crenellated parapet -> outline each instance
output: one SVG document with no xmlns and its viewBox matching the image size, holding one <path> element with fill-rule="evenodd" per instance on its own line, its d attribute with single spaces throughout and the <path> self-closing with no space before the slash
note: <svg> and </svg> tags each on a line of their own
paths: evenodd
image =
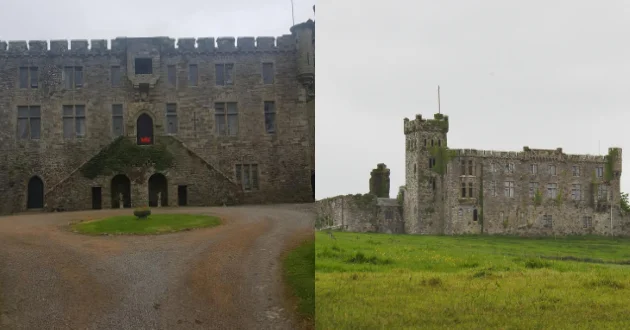
<svg viewBox="0 0 630 330">
<path fill-rule="evenodd" d="M 581 154 L 567 154 L 563 152 L 562 148 L 552 149 L 531 149 L 528 147 L 524 147 L 523 150 L 518 152 L 514 151 L 476 150 L 478 149 L 453 149 L 456 157 L 474 157 L 483 158 L 508 159 L 526 161 L 552 161 L 563 162 L 586 163 L 604 163 L 608 156 Z M 620 150 L 618 154 L 622 154 Z M 621 160 L 619 156 L 619 163 Z"/>
<path fill-rule="evenodd" d="M 433 119 L 423 119 L 421 114 L 416 115 L 415 120 L 409 120 L 408 118 L 404 118 L 404 133 L 409 134 L 420 131 L 431 132 L 448 133 L 449 127 L 448 116 L 439 113 L 435 114 Z"/>
<path fill-rule="evenodd" d="M 0 41 L 0 56 L 14 57 L 27 56 L 70 56 L 93 55 L 122 54 L 127 51 L 128 43 L 141 39 L 149 41 L 163 52 L 188 54 L 193 53 L 219 53 L 242 52 L 268 52 L 287 51 L 291 52 L 296 50 L 296 43 L 293 35 L 284 35 L 279 37 L 225 37 L 181 38 L 177 39 L 166 37 L 133 38 L 119 37 L 108 41 L 104 39 L 81 40 L 36 40 Z"/>
</svg>

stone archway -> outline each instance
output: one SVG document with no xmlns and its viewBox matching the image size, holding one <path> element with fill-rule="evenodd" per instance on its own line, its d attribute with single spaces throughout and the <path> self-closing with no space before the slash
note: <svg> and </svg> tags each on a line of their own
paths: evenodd
<svg viewBox="0 0 630 330">
<path fill-rule="evenodd" d="M 44 206 L 44 184 L 42 180 L 37 176 L 33 176 L 28 182 L 27 193 L 27 209 L 42 209 Z"/>
<path fill-rule="evenodd" d="M 136 125 L 137 145 L 148 145 L 153 144 L 154 137 L 153 130 L 153 120 L 148 114 L 144 113 L 139 116 L 137 120 Z"/>
<path fill-rule="evenodd" d="M 121 196 L 122 194 L 122 199 L 123 207 L 127 208 L 131 207 L 131 184 L 130 180 L 126 175 L 122 174 L 118 174 L 112 178 L 111 185 L 111 198 L 112 208 L 120 208 Z"/>
<path fill-rule="evenodd" d="M 168 186 L 166 177 L 160 173 L 155 173 L 150 177 L 148 181 L 149 195 L 149 206 L 154 207 L 158 206 L 158 196 L 160 201 L 160 206 L 168 206 Z"/>
</svg>

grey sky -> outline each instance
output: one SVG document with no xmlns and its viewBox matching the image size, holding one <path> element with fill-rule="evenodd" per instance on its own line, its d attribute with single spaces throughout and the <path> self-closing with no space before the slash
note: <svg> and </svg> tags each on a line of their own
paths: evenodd
<svg viewBox="0 0 630 330">
<path fill-rule="evenodd" d="M 150 0 L 118 0 L 96 1 L 64 0 L 34 0 L 30 1 L 0 0 L 0 40 L 96 39 L 100 38 L 111 39 L 118 36 L 139 37 L 153 36 L 188 37 L 253 36 L 278 36 L 289 33 L 292 24 L 290 0 L 267 0 L 258 2 L 246 0 L 220 1 L 185 0 L 160 1 Z M 294 0 L 296 24 L 314 17 L 312 9 L 314 0 Z"/>
<path fill-rule="evenodd" d="M 526 145 L 535 148 L 563 148 L 566 153 L 598 154 L 598 140 L 604 155 L 610 146 L 618 146 L 630 151 L 630 85 L 630 47 L 627 41 L 630 28 L 630 1 L 612 0 L 603 1 L 563 0 L 548 1 L 462 0 L 420 1 L 396 0 L 387 3 L 351 0 L 318 5 L 317 46 L 317 198 L 368 191 L 369 171 L 382 161 L 391 168 L 391 196 L 395 196 L 398 186 L 404 185 L 404 150 L 403 117 L 413 118 L 418 113 L 431 117 L 437 110 L 437 84 L 441 86 L 442 112 L 450 116 L 449 147 L 517 151 Z M 630 162 L 626 156 L 621 190 L 630 190 Z"/>
</svg>

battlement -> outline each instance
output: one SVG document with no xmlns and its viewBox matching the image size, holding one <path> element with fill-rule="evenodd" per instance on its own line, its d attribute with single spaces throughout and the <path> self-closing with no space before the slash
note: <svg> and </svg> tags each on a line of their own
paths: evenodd
<svg viewBox="0 0 630 330">
<path fill-rule="evenodd" d="M 0 41 L 0 56 L 16 57 L 23 56 L 67 56 L 119 54 L 126 52 L 128 45 L 137 41 L 150 42 L 163 52 L 172 53 L 186 53 L 247 52 L 294 51 L 296 47 L 294 35 L 285 35 L 278 37 L 224 37 L 182 38 L 176 39 L 168 37 L 131 38 L 121 37 L 110 40 L 103 39 L 81 40 L 29 40 Z"/>
<path fill-rule="evenodd" d="M 469 157 L 494 158 L 520 160 L 559 161 L 582 163 L 602 163 L 606 162 L 608 156 L 600 155 L 592 155 L 584 154 L 580 155 L 576 154 L 564 154 L 562 148 L 552 149 L 531 149 L 528 147 L 524 147 L 522 151 L 501 151 L 487 150 L 465 149 L 453 149 L 457 157 Z M 621 148 L 609 148 L 609 153 L 614 150 L 621 156 Z"/>
<path fill-rule="evenodd" d="M 408 118 L 404 118 L 404 133 L 407 134 L 413 133 L 419 131 L 428 131 L 433 132 L 448 133 L 449 127 L 448 116 L 439 113 L 435 114 L 433 119 L 424 119 L 421 114 L 417 114 L 414 120 L 409 120 Z"/>
</svg>

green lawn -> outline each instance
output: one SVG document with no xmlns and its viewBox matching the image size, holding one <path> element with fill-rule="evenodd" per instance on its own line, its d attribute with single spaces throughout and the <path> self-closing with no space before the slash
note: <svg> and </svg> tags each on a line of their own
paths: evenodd
<svg viewBox="0 0 630 330">
<path fill-rule="evenodd" d="M 624 265 L 630 258 L 630 240 L 592 237 L 546 238 L 533 239 L 495 236 L 436 236 L 334 233 L 335 241 L 324 232 L 316 232 L 316 329 L 583 329 L 630 329 L 630 318 L 627 313 L 630 302 L 630 265 Z M 563 257 L 570 257 L 581 261 L 559 261 Z"/>
<path fill-rule="evenodd" d="M 298 300 L 298 311 L 302 319 L 313 320 L 315 311 L 315 284 L 314 279 L 315 267 L 314 263 L 315 253 L 315 245 L 312 239 L 304 242 L 288 254 L 284 261 L 284 268 L 287 281 L 293 294 Z"/>
<path fill-rule="evenodd" d="M 155 214 L 141 220 L 132 215 L 126 216 L 118 216 L 92 221 L 88 221 L 75 224 L 71 227 L 76 231 L 85 234 L 156 234 L 174 232 L 187 229 L 209 227 L 217 226 L 221 223 L 219 218 L 212 216 L 189 214 Z"/>
</svg>

